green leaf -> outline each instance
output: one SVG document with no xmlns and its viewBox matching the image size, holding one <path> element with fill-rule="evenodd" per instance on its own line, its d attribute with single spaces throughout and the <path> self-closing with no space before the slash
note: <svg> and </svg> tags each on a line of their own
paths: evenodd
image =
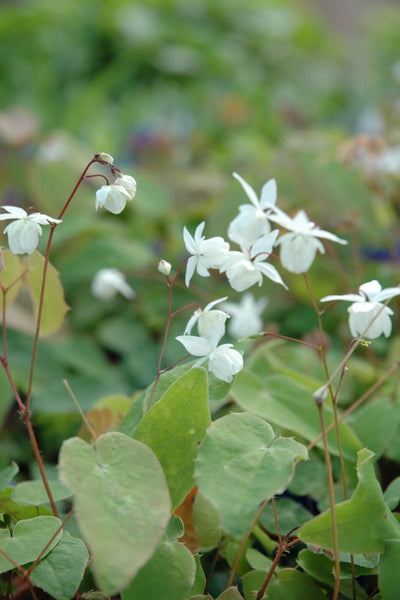
<svg viewBox="0 0 400 600">
<path fill-rule="evenodd" d="M 148 600 L 158 600 L 162 597 L 172 600 L 184 600 L 189 592 L 194 582 L 196 571 L 196 564 L 193 556 L 187 548 L 182 544 L 178 542 L 168 542 L 162 541 L 158 547 L 154 555 L 151 559 L 137 574 L 126 589 L 122 593 L 122 600 L 136 600 L 142 598 Z"/>
<path fill-rule="evenodd" d="M 298 555 L 297 560 L 302 569 L 314 579 L 333 588 L 335 586 L 334 567 L 333 562 L 323 554 L 316 554 L 307 549 L 302 549 Z M 340 593 L 347 598 L 353 599 L 352 581 L 341 581 L 340 586 Z M 367 595 L 364 589 L 356 583 L 357 589 L 357 599 L 362 600 L 367 600 Z M 362 574 L 357 571 L 356 575 Z"/>
<path fill-rule="evenodd" d="M 168 524 L 166 535 L 169 541 L 175 541 L 179 538 L 183 536 L 185 531 L 183 522 L 180 518 L 176 516 L 172 516 Z"/>
<path fill-rule="evenodd" d="M 372 459 L 374 454 L 366 448 L 358 453 L 357 469 L 359 482 L 351 498 L 336 505 L 336 514 L 339 548 L 340 552 L 355 553 L 376 553 L 383 552 L 385 547 L 385 540 L 392 539 L 400 539 L 400 527 L 385 504 L 381 488 L 375 476 Z M 331 515 L 331 509 L 319 515 L 299 529 L 297 533 L 300 539 L 307 543 L 333 550 Z"/>
<path fill-rule="evenodd" d="M 206 584 L 206 579 L 201 563 L 200 555 L 195 553 L 194 557 L 196 565 L 196 569 L 195 578 L 192 586 L 189 592 L 188 597 L 198 594 L 202 594 L 205 588 Z"/>
<path fill-rule="evenodd" d="M 37 564 L 32 573 L 31 577 L 31 581 L 57 600 L 70 600 L 75 594 L 83 577 L 84 572 L 89 560 L 89 554 L 83 541 L 79 539 L 75 538 L 64 532 L 63 537 L 50 553 Z"/>
<path fill-rule="evenodd" d="M 63 443 L 60 455 L 60 479 L 75 493 L 75 507 L 78 523 L 92 550 L 94 573 L 100 588 L 111 594 L 123 588 L 152 555 L 167 527 L 171 505 L 165 477 L 158 461 L 150 448 L 118 432 L 111 432 L 99 437 L 94 448 L 81 439 L 73 438 Z"/>
<path fill-rule="evenodd" d="M 242 581 L 243 593 L 246 600 L 255 600 L 256 594 L 261 588 L 264 582 L 267 575 L 267 571 L 263 570 L 253 570 L 248 572 L 242 577 Z"/>
<path fill-rule="evenodd" d="M 235 536 L 244 536 L 257 511 L 260 502 L 285 490 L 293 475 L 293 462 L 298 458 L 307 459 L 307 451 L 305 447 L 292 439 L 275 436 L 271 426 L 262 419 L 249 413 L 232 413 L 212 423 L 198 452 L 195 473 L 197 484 L 202 492 L 215 506 L 219 512 L 223 529 Z"/>
<path fill-rule="evenodd" d="M 4 249 L 2 252 L 4 264 L 4 268 L 1 272 L 1 284 L 6 288 L 11 286 L 6 295 L 6 306 L 11 305 L 18 295 L 23 281 L 23 277 L 20 277 L 25 267 L 18 255 L 14 254 L 8 249 Z M 1 292 L 0 297 L 0 310 L 2 310 L 3 304 L 3 295 Z M 16 282 L 13 286 L 14 280 Z"/>
<path fill-rule="evenodd" d="M 308 521 L 312 516 L 312 514 L 296 501 L 290 498 L 276 498 L 276 508 L 280 529 L 283 535 L 284 534 Z M 261 515 L 259 521 L 263 528 L 270 532 L 277 533 L 272 503 L 269 503 Z"/>
<path fill-rule="evenodd" d="M 54 333 L 61 327 L 64 321 L 65 315 L 69 308 L 64 299 L 64 291 L 60 280 L 58 271 L 49 263 L 47 272 L 46 285 L 44 297 L 40 335 L 45 336 Z M 33 302 L 35 319 L 37 319 L 40 299 L 40 294 L 43 274 L 44 258 L 39 252 L 36 251 L 30 256 L 29 269 L 26 276 L 32 301 Z"/>
<path fill-rule="evenodd" d="M 352 428 L 363 444 L 375 453 L 377 460 L 384 452 L 395 432 L 400 419 L 400 399 L 393 402 L 391 398 L 385 398 L 378 398 L 367 404 L 361 407 L 350 416 L 348 421 Z"/>
<path fill-rule="evenodd" d="M 268 598 L 268 600 L 319 600 L 326 600 L 326 595 L 313 580 L 306 575 L 294 569 L 282 569 L 277 575 L 270 580 L 264 598 Z"/>
<path fill-rule="evenodd" d="M 50 503 L 42 480 L 36 480 L 34 481 L 25 481 L 18 484 L 12 493 L 12 500 L 17 503 L 23 505 L 34 505 L 36 506 Z M 49 481 L 49 484 L 54 500 L 57 501 L 71 497 L 71 492 L 68 488 L 58 481 Z"/>
<path fill-rule="evenodd" d="M 8 485 L 13 478 L 18 473 L 19 469 L 18 465 L 14 462 L 12 462 L 9 466 L 5 468 L 0 470 L 0 492 L 2 492 Z"/>
<path fill-rule="evenodd" d="M 381 559 L 379 574 L 379 587 L 383 600 L 398 600 L 399 596 L 399 575 L 400 553 L 400 542 L 397 540 L 387 540 Z"/>
<path fill-rule="evenodd" d="M 40 506 L 26 506 L 15 503 L 12 499 L 12 494 L 15 488 L 11 486 L 7 486 L 0 494 L 0 514 L 7 513 L 14 519 L 17 520 L 29 519 L 40 515 L 49 516 L 53 515 L 52 509 L 44 505 Z"/>
<path fill-rule="evenodd" d="M 257 550 L 253 548 L 248 548 L 246 555 L 246 559 L 248 563 L 252 569 L 261 570 L 267 573 L 273 563 L 273 561 L 263 554 Z"/>
<path fill-rule="evenodd" d="M 400 477 L 397 477 L 392 481 L 386 489 L 384 493 L 384 499 L 388 507 L 393 510 L 397 507 L 400 502 Z"/>
<path fill-rule="evenodd" d="M 21 566 L 34 561 L 42 551 L 48 543 L 52 540 L 47 549 L 44 555 L 45 557 L 59 541 L 62 537 L 61 520 L 53 516 L 40 516 L 29 519 L 26 519 L 18 522 L 15 526 L 11 537 L 8 529 L 0 529 L 0 548 L 18 564 Z M 0 555 L 0 573 L 7 572 L 15 567 L 2 555 Z"/>
<path fill-rule="evenodd" d="M 243 598 L 236 587 L 231 587 L 226 590 L 219 596 L 217 600 L 243 600 Z"/>
<path fill-rule="evenodd" d="M 221 537 L 221 529 L 219 516 L 218 512 L 212 503 L 199 490 L 196 495 L 193 506 L 193 523 L 199 544 L 204 549 L 209 549 L 215 547 L 218 543 Z"/>
<path fill-rule="evenodd" d="M 207 372 L 201 368 L 191 370 L 171 385 L 162 397 L 142 419 L 134 432 L 134 438 L 146 444 L 154 451 L 160 462 L 166 476 L 172 500 L 173 510 L 183 501 L 194 485 L 193 471 L 197 448 L 204 436 L 210 421 L 207 392 Z"/>
<path fill-rule="evenodd" d="M 307 440 L 313 441 L 321 432 L 320 422 L 318 412 L 310 389 L 291 380 L 287 376 L 275 375 L 263 378 L 243 369 L 236 377 L 231 389 L 231 393 L 236 403 L 244 410 L 249 411 L 267 420 L 288 430 L 298 433 Z M 360 442 L 348 425 L 342 422 L 339 426 L 340 430 L 344 456 L 354 461 L 356 452 L 361 448 Z M 329 448 L 332 453 L 337 455 L 338 451 L 335 433 L 333 429 L 328 435 Z M 326 402 L 323 407 L 326 426 L 334 421 L 332 409 Z M 318 445 L 323 448 L 322 440 Z"/>
</svg>

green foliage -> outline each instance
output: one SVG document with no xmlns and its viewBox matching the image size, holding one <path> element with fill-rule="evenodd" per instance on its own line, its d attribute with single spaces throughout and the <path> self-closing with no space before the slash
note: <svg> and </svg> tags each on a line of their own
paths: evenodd
<svg viewBox="0 0 400 600">
<path fill-rule="evenodd" d="M 33 505 L 37 506 L 49 503 L 49 499 L 45 488 L 41 480 L 35 481 L 25 481 L 18 484 L 13 491 L 11 496 L 13 501 L 22 505 Z M 51 481 L 50 479 L 49 484 L 51 492 L 55 501 L 65 499 L 70 497 L 71 493 L 69 489 L 58 481 Z"/>
<path fill-rule="evenodd" d="M 261 501 L 285 490 L 293 475 L 293 462 L 298 458 L 307 459 L 307 449 L 292 439 L 276 436 L 270 425 L 258 417 L 249 413 L 233 413 L 216 421 L 211 425 L 203 442 L 199 449 L 195 472 L 196 481 L 203 494 L 215 505 L 219 512 L 223 529 L 235 536 L 244 536 L 257 511 L 257 507 Z M 218 461 L 213 460 L 215 456 L 219 457 Z"/>
<path fill-rule="evenodd" d="M 171 496 L 173 510 L 181 503 L 193 487 L 194 483 L 193 473 L 197 447 L 202 440 L 210 423 L 207 390 L 207 375 L 205 369 L 193 369 L 173 383 L 159 400 L 143 418 L 134 432 L 134 438 L 148 445 L 157 456 L 164 471 Z"/>
<path fill-rule="evenodd" d="M 0 555 L 0 574 L 12 570 L 15 563 L 22 566 L 35 560 L 43 550 L 45 556 L 54 548 L 63 535 L 61 527 L 61 522 L 58 518 L 51 516 L 40 516 L 18 521 L 14 528 L 11 535 L 8 529 L 0 529 L 0 549 L 9 556 L 14 562 L 12 564 L 4 555 Z"/>
<path fill-rule="evenodd" d="M 77 438 L 70 439 L 63 444 L 60 456 L 60 477 L 74 493 L 74 503 L 79 525 L 93 553 L 93 568 L 100 588 L 108 593 L 112 593 L 126 586 L 129 581 L 148 560 L 154 552 L 166 528 L 170 512 L 170 499 L 165 478 L 159 463 L 152 451 L 146 446 L 120 433 L 114 432 L 99 437 L 94 450 L 89 444 Z"/>
</svg>

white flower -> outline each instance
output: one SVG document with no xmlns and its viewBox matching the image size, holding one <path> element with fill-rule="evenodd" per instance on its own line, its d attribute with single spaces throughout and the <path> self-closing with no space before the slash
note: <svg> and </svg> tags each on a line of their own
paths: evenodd
<svg viewBox="0 0 400 600">
<path fill-rule="evenodd" d="M 130 199 L 133 199 L 136 193 L 137 185 L 136 181 L 132 176 L 120 174 L 122 175 L 115 178 L 114 185 L 119 185 L 125 188 L 126 192 L 130 195 Z"/>
<path fill-rule="evenodd" d="M 229 253 L 225 261 L 220 269 L 221 272 L 226 272 L 230 284 L 233 289 L 240 292 L 247 289 L 256 283 L 261 286 L 263 279 L 262 274 L 287 288 L 275 267 L 265 262 L 271 252 L 276 240 L 278 233 L 278 229 L 263 236 L 253 244 L 250 248 L 243 251 L 233 251 Z"/>
<path fill-rule="evenodd" d="M 101 268 L 96 274 L 93 279 L 91 286 L 92 294 L 99 299 L 105 301 L 114 297 L 119 292 L 126 298 L 129 300 L 135 298 L 135 292 L 126 282 L 125 275 L 115 268 Z"/>
<path fill-rule="evenodd" d="M 192 367 L 196 367 L 201 365 L 208 360 L 208 370 L 217 378 L 228 383 L 232 381 L 234 375 L 238 373 L 243 367 L 243 359 L 240 353 L 233 349 L 233 344 L 225 344 L 217 346 L 220 339 L 218 331 L 211 339 L 202 337 L 187 335 L 175 337 L 185 348 L 191 355 L 201 357 Z"/>
<path fill-rule="evenodd" d="M 268 216 L 270 220 L 293 232 L 285 234 L 279 238 L 277 245 L 281 245 L 280 258 L 281 262 L 284 267 L 291 272 L 299 274 L 307 271 L 311 265 L 315 257 L 317 250 L 324 255 L 325 248 L 318 238 L 327 239 L 342 244 L 347 244 L 347 241 L 340 238 L 332 233 L 322 230 L 309 220 L 305 212 L 301 210 L 297 213 L 295 217 L 291 218 L 279 209 L 275 208 L 275 214 Z"/>
<path fill-rule="evenodd" d="M 389 288 L 383 289 L 377 280 L 373 280 L 364 284 L 359 287 L 359 294 L 332 295 L 324 297 L 321 301 L 326 302 L 338 300 L 350 301 L 354 303 L 348 308 L 349 316 L 349 325 L 351 333 L 354 337 L 367 337 L 371 339 L 375 339 L 383 333 L 386 338 L 390 335 L 392 328 L 392 323 L 390 318 L 394 313 L 390 308 L 381 304 L 386 300 L 395 296 L 400 295 L 400 287 Z"/>
<path fill-rule="evenodd" d="M 95 203 L 96 211 L 101 206 L 103 207 L 113 214 L 118 214 L 122 212 L 125 207 L 127 201 L 132 199 L 131 194 L 121 185 L 113 184 L 111 185 L 105 185 L 97 190 Z"/>
<path fill-rule="evenodd" d="M 95 157 L 98 161 L 103 163 L 113 165 L 114 161 L 113 157 L 109 154 L 104 152 L 101 152 L 97 154 L 96 153 Z"/>
<path fill-rule="evenodd" d="M 262 298 L 257 301 L 251 293 L 245 293 L 242 297 L 240 303 L 224 302 L 223 307 L 231 316 L 228 328 L 229 334 L 234 338 L 238 339 L 257 334 L 261 332 L 263 328 L 263 322 L 261 315 L 268 303 L 268 299 Z"/>
<path fill-rule="evenodd" d="M 183 233 L 185 245 L 188 252 L 192 255 L 188 260 L 187 264 L 185 280 L 186 285 L 188 287 L 195 270 L 200 275 L 204 277 L 210 276 L 208 269 L 213 268 L 220 268 L 226 257 L 229 251 L 229 244 L 224 241 L 222 237 L 214 237 L 206 240 L 202 234 L 205 226 L 205 222 L 201 222 L 196 229 L 194 237 L 191 236 L 186 227 L 184 227 Z"/>
<path fill-rule="evenodd" d="M 267 216 L 276 203 L 277 191 L 276 181 L 272 178 L 263 186 L 260 199 L 258 199 L 257 195 L 252 187 L 242 178 L 236 173 L 232 174 L 241 184 L 252 204 L 246 204 L 239 206 L 239 214 L 230 224 L 228 230 L 228 237 L 242 247 L 247 248 L 251 246 L 258 238 L 270 232 L 271 228 Z"/>
<path fill-rule="evenodd" d="M 157 267 L 158 271 L 162 274 L 166 276 L 169 276 L 172 266 L 169 262 L 163 259 L 161 259 L 158 264 Z"/>
<path fill-rule="evenodd" d="M 7 220 L 12 219 L 16 220 L 5 227 L 4 232 L 8 235 L 8 239 L 10 250 L 15 254 L 31 254 L 37 246 L 39 241 L 39 237 L 42 233 L 41 225 L 58 224 L 61 220 L 52 218 L 46 215 L 37 212 L 29 214 L 21 208 L 12 206 L 1 206 L 9 214 L 0 214 L 0 220 Z"/>
<path fill-rule="evenodd" d="M 184 332 L 185 335 L 191 334 L 191 331 L 197 322 L 198 331 L 200 336 L 207 339 L 211 339 L 215 335 L 219 335 L 219 339 L 225 334 L 225 322 L 228 317 L 229 319 L 229 314 L 221 310 L 213 310 L 214 306 L 226 300 L 227 296 L 209 303 L 204 309 L 198 308 L 188 322 Z"/>
</svg>

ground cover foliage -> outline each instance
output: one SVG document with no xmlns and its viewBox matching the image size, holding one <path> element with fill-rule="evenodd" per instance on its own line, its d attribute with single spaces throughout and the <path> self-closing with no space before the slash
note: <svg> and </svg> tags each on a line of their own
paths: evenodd
<svg viewBox="0 0 400 600">
<path fill-rule="evenodd" d="M 1 5 L 0 37 L 10 50 L 0 55 L 0 80 L 5 91 L 0 114 L 0 205 L 24 208 L 27 214 L 5 221 L 1 271 L 2 340 L 0 382 L 0 595 L 5 598 L 160 600 L 231 600 L 348 598 L 398 600 L 400 470 L 399 311 L 399 239 L 400 199 L 398 10 L 382 8 L 365 20 L 363 37 L 344 41 L 305 7 L 289 2 L 169 2 L 51 3 L 40 0 Z M 37 250 L 18 247 L 36 239 L 35 214 L 63 219 L 56 227 L 45 218 Z M 298 231 L 292 221 L 301 209 L 321 228 Z M 120 169 L 137 180 L 137 191 L 121 191 Z M 352 294 L 348 304 L 321 298 Z M 222 263 L 228 241 L 235 256 Z M 184 283 L 189 255 L 194 272 Z M 376 281 L 390 294 L 380 298 Z M 277 211 L 274 202 L 273 177 L 277 184 Z M 293 245 L 299 237 L 314 246 Z M 76 183 L 80 185 L 63 212 Z M 365 304 L 373 313 L 363 319 Z M 256 211 L 237 209 L 246 203 Z M 204 220 L 204 231 L 194 234 Z"/>
</svg>

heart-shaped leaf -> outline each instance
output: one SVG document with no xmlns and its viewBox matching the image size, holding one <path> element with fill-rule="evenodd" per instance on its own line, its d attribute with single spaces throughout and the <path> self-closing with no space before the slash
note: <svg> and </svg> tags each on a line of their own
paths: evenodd
<svg viewBox="0 0 400 600">
<path fill-rule="evenodd" d="M 201 491 L 215 506 L 220 514 L 222 527 L 234 536 L 244 536 L 257 511 L 260 502 L 284 491 L 293 476 L 293 463 L 297 458 L 306 459 L 308 455 L 305 446 L 289 438 L 285 438 L 275 435 L 270 425 L 260 418 L 249 413 L 232 413 L 212 423 L 202 444 L 199 449 L 195 472 L 196 481 Z"/>
<path fill-rule="evenodd" d="M 49 499 L 43 484 L 42 480 L 37 480 L 33 481 L 25 481 L 18 484 L 14 489 L 12 495 L 12 500 L 17 503 L 23 505 L 33 505 L 37 506 L 49 503 Z M 57 481 L 49 481 L 49 484 L 54 500 L 57 501 L 67 498 L 71 496 L 71 491 L 61 483 Z"/>
<path fill-rule="evenodd" d="M 0 549 L 12 558 L 14 562 L 21 566 L 34 561 L 49 542 L 52 540 L 47 549 L 44 556 L 49 553 L 62 537 L 61 520 L 53 516 L 41 516 L 28 519 L 22 520 L 17 523 L 14 528 L 12 538 L 8 529 L 0 529 Z M 14 565 L 2 555 L 0 555 L 0 573 L 8 571 L 14 568 Z"/>
<path fill-rule="evenodd" d="M 107 593 L 112 594 L 124 588 L 141 567 L 151 558 L 165 531 L 169 520 L 171 504 L 167 485 L 163 471 L 155 455 L 147 446 L 121 433 L 111 432 L 99 437 L 94 448 L 79 438 L 73 438 L 63 443 L 60 456 L 60 478 L 75 493 L 75 507 L 78 523 L 92 550 L 94 571 L 99 587 Z"/>
</svg>

